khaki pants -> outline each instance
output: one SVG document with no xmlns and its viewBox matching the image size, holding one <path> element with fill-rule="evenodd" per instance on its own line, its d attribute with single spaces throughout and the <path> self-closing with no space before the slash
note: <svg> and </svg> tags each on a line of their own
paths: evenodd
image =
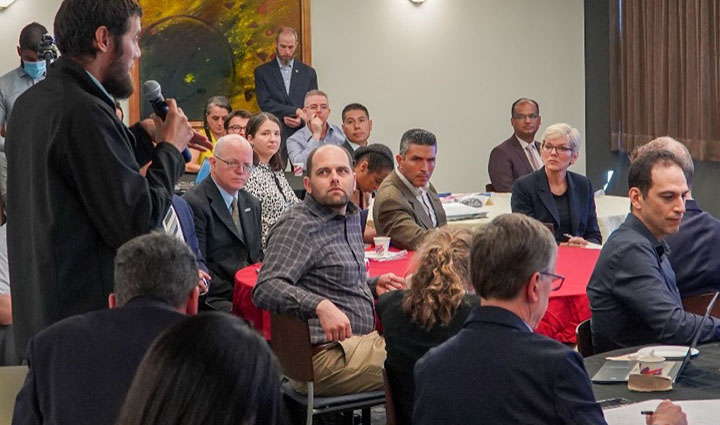
<svg viewBox="0 0 720 425">
<path fill-rule="evenodd" d="M 313 356 L 313 361 L 315 396 L 336 396 L 367 391 L 383 390 L 383 382 L 382 369 L 386 356 L 384 339 L 375 331 L 369 334 L 361 336 L 354 336 L 341 342 L 331 344 L 326 348 Z M 290 380 L 291 384 L 295 390 L 303 394 L 307 394 L 307 385 Z"/>
</svg>

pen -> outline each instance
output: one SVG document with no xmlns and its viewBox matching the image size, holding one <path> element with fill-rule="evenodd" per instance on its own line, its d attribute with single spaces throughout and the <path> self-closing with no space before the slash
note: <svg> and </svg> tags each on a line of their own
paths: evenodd
<svg viewBox="0 0 720 425">
<path fill-rule="evenodd" d="M 654 415 L 655 412 L 653 411 L 640 411 L 641 415 L 644 415 L 649 416 Z"/>
<path fill-rule="evenodd" d="M 568 233 L 564 233 L 563 236 L 568 238 L 569 239 L 574 237 L 574 236 Z"/>
</svg>

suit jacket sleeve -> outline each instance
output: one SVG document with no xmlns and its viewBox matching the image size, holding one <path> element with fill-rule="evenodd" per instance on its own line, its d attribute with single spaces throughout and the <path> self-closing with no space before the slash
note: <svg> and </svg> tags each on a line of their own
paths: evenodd
<svg viewBox="0 0 720 425">
<path fill-rule="evenodd" d="M 31 339 L 28 345 L 27 352 L 27 356 L 29 367 L 28 374 L 20 391 L 16 397 L 12 423 L 16 425 L 40 425 L 44 423 L 43 415 L 40 408 L 37 378 L 35 374 L 33 351 L 33 346 L 34 340 Z"/>
<path fill-rule="evenodd" d="M 588 179 L 588 187 L 589 207 L 586 228 L 583 238 L 590 242 L 600 244 L 602 243 L 602 235 L 599 228 L 597 217 L 596 207 L 592 185 Z"/>
<path fill-rule="evenodd" d="M 555 409 L 560 419 L 562 424 L 606 424 L 602 410 L 595 400 L 590 381 L 578 352 L 567 351 L 564 356 L 555 361 L 553 367 L 555 379 L 553 380 Z"/>
<path fill-rule="evenodd" d="M 258 104 L 263 112 L 270 112 L 277 116 L 281 121 L 284 116 L 294 116 L 297 108 L 292 105 L 286 104 L 273 97 L 271 91 L 271 76 L 269 75 L 270 69 L 262 65 L 255 69 L 255 92 Z M 286 90 L 283 87 L 275 90 Z"/>
<path fill-rule="evenodd" d="M 141 168 L 144 165 L 152 159 L 152 154 L 154 150 L 154 146 L 153 141 L 149 134 L 145 130 L 139 122 L 128 128 L 133 136 L 134 136 L 135 142 L 133 146 L 133 151 L 135 155 L 136 161 Z"/>
<path fill-rule="evenodd" d="M 498 146 L 492 150 L 490 156 L 488 164 L 488 171 L 491 182 L 495 191 L 498 192 L 510 192 L 513 184 L 513 175 L 512 170 L 513 166 L 512 162 L 506 153 Z"/>
<path fill-rule="evenodd" d="M 160 143 L 152 152 L 152 162 L 145 178 L 141 175 L 131 146 L 132 138 L 126 127 L 118 121 L 109 109 L 94 103 L 87 106 L 85 110 L 71 115 L 71 125 L 75 127 L 77 136 L 58 148 L 61 152 L 59 161 L 65 160 L 70 171 L 68 177 L 77 188 L 77 193 L 97 231 L 109 246 L 116 248 L 136 236 L 147 233 L 158 226 L 170 206 L 174 185 L 183 171 L 184 163 L 180 152 L 173 146 L 167 143 Z"/>
<path fill-rule="evenodd" d="M 393 195 L 394 190 L 390 190 L 377 198 L 374 204 L 374 222 L 379 235 L 385 235 L 390 236 L 392 245 L 402 249 L 416 250 L 427 234 L 435 229 L 425 229 L 418 224 L 411 213 L 410 208 L 407 202 L 401 194 Z"/>
<path fill-rule="evenodd" d="M 512 185 L 511 206 L 511 211 L 514 213 L 521 213 L 537 219 L 532 200 L 532 194 L 526 189 L 528 189 L 522 180 L 518 180 Z"/>
</svg>

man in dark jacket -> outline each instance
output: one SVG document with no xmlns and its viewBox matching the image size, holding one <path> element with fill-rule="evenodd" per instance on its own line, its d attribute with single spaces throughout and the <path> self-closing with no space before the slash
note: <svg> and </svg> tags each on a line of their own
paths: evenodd
<svg viewBox="0 0 720 425">
<path fill-rule="evenodd" d="M 50 67 L 47 78 L 31 88 L 17 99 L 7 131 L 6 150 L 9 166 L 9 186 L 15 188 L 8 196 L 8 205 L 14 205 L 7 219 L 13 223 L 8 232 L 10 275 L 13 282 L 13 319 L 18 353 L 22 358 L 28 340 L 40 330 L 65 317 L 103 308 L 113 287 L 113 258 L 118 247 L 125 242 L 158 226 L 169 207 L 174 185 L 182 173 L 184 165 L 181 152 L 194 135 L 184 115 L 173 100 L 168 100 L 169 111 L 164 122 L 159 119 L 128 129 L 115 115 L 114 97 L 125 98 L 133 92 L 129 72 L 140 51 L 137 42 L 140 26 L 141 9 L 134 0 L 64 0 L 56 16 L 55 33 L 62 57 Z M 152 160 L 145 179 L 139 172 L 139 165 Z M 201 139 L 201 150 L 207 143 Z M 160 142 L 155 147 L 150 139 Z"/>
</svg>

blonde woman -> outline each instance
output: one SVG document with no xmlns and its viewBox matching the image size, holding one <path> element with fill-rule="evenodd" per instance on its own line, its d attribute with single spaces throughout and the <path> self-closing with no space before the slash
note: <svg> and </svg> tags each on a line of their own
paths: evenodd
<svg viewBox="0 0 720 425">
<path fill-rule="evenodd" d="M 412 413 L 414 392 L 413 369 L 416 361 L 430 349 L 442 343 L 459 331 L 471 310 L 480 305 L 480 300 L 473 293 L 470 281 L 469 258 L 472 235 L 467 229 L 443 227 L 428 236 L 414 257 L 412 283 L 408 290 L 384 293 L 378 300 L 377 309 L 384 331 L 387 355 L 385 366 L 393 393 L 398 424 L 409 424 Z"/>
</svg>

